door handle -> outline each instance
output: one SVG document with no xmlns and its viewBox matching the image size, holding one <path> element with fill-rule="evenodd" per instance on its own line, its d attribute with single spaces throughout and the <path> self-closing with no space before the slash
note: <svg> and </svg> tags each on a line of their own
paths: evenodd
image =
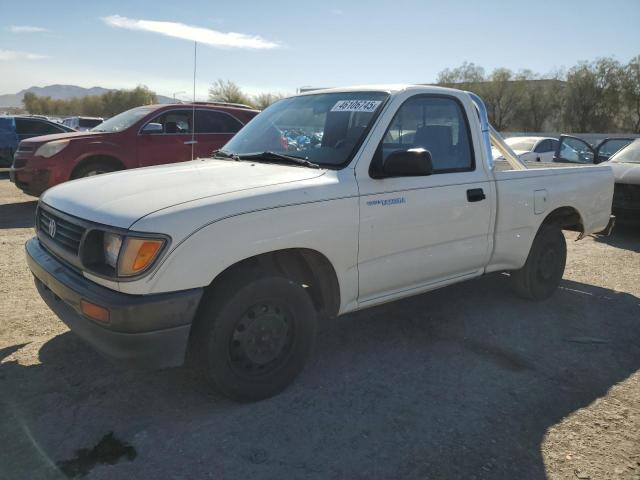
<svg viewBox="0 0 640 480">
<path fill-rule="evenodd" d="M 486 199 L 486 196 L 482 188 L 477 188 L 475 189 L 471 189 L 467 190 L 467 198 L 469 202 L 477 202 Z"/>
<path fill-rule="evenodd" d="M 187 145 L 191 145 L 196 144 L 199 142 L 195 140 L 191 140 L 189 141 L 185 141 L 184 144 Z"/>
</svg>

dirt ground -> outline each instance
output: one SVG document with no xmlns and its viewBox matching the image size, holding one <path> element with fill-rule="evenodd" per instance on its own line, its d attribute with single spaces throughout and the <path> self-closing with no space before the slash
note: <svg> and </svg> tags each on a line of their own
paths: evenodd
<svg viewBox="0 0 640 480">
<path fill-rule="evenodd" d="M 561 289 L 548 301 L 534 304 L 512 296 L 505 275 L 494 275 L 340 318 L 322 332 L 313 359 L 295 384 L 278 397 L 253 404 L 234 404 L 211 391 L 198 376 L 185 369 L 148 372 L 125 370 L 108 363 L 69 332 L 38 297 L 24 259 L 23 244 L 32 234 L 34 199 L 23 195 L 5 178 L 0 181 L 0 479 L 64 478 L 80 474 L 92 479 L 164 478 L 261 479 L 576 479 L 640 479 L 640 226 L 620 224 L 612 237 L 574 242 L 575 234 L 568 235 L 570 255 Z"/>
</svg>

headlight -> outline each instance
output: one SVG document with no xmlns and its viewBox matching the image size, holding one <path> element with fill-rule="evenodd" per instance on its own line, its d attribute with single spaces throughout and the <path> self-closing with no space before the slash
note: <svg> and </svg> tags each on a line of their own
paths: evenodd
<svg viewBox="0 0 640 480">
<path fill-rule="evenodd" d="M 68 140 L 58 140 L 54 141 L 48 142 L 40 146 L 36 151 L 34 155 L 46 158 L 49 158 L 57 154 L 69 145 L 70 141 Z"/>
<path fill-rule="evenodd" d="M 104 262 L 115 271 L 115 277 L 127 277 L 136 275 L 142 272 L 151 266 L 164 246 L 167 241 L 163 238 L 132 237 L 124 236 L 109 232 L 104 232 L 103 237 L 103 248 Z"/>
<path fill-rule="evenodd" d="M 122 236 L 109 232 L 105 232 L 103 237 L 104 249 L 104 253 L 105 263 L 111 267 L 115 270 L 117 268 L 117 264 L 118 258 L 122 244 Z"/>
</svg>

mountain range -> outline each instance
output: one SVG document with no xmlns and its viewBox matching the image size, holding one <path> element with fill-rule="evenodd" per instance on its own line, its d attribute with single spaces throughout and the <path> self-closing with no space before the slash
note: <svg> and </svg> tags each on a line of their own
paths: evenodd
<svg viewBox="0 0 640 480">
<path fill-rule="evenodd" d="M 112 90 L 105 88 L 96 86 L 90 88 L 86 88 L 74 85 L 66 85 L 57 84 L 41 87 L 34 86 L 22 90 L 14 94 L 8 94 L 0 95 L 0 107 L 21 107 L 24 93 L 31 92 L 39 96 L 48 96 L 54 99 L 58 99 L 65 100 L 76 97 L 80 97 L 96 95 L 100 95 Z M 157 95 L 159 103 L 172 103 L 175 101 L 172 98 L 160 95 Z"/>
</svg>

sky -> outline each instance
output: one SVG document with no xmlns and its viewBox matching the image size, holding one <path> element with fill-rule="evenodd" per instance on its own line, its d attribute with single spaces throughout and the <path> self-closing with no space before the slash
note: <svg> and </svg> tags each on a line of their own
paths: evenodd
<svg viewBox="0 0 640 480">
<path fill-rule="evenodd" d="M 293 93 L 301 86 L 323 87 L 379 83 L 432 83 L 442 69 L 459 66 L 464 61 L 473 62 L 489 70 L 503 66 L 514 70 L 529 69 L 542 74 L 604 56 L 612 56 L 624 63 L 640 53 L 640 0 L 471 1 L 387 0 L 246 1 L 242 0 L 150 1 L 0 0 L 0 94 L 13 93 L 33 85 L 41 86 L 57 83 L 114 88 L 132 88 L 142 83 L 158 93 L 186 100 L 192 96 L 193 83 L 194 40 L 198 40 L 196 80 L 196 98 L 205 100 L 208 86 L 217 79 L 232 80 L 251 93 L 267 92 Z"/>
</svg>

